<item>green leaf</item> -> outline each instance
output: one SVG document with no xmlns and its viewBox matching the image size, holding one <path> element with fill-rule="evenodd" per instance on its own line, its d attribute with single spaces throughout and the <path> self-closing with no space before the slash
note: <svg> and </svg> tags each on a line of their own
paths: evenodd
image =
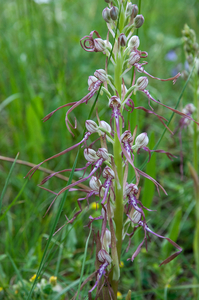
<svg viewBox="0 0 199 300">
<path fill-rule="evenodd" d="M 171 239 L 172 241 L 176 242 L 177 239 L 179 234 L 180 228 L 180 224 L 182 216 L 182 210 L 180 206 L 176 211 L 172 219 L 173 219 L 171 223 L 170 222 L 169 230 L 169 234 L 168 232 L 167 237 Z M 165 241 L 162 245 L 162 249 L 163 253 L 165 253 L 166 256 L 170 256 L 169 255 L 172 250 L 172 245 L 169 243 Z"/>
</svg>

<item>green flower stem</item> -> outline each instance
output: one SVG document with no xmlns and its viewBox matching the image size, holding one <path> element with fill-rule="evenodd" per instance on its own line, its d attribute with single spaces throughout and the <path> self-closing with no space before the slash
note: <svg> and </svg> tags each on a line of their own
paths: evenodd
<svg viewBox="0 0 199 300">
<path fill-rule="evenodd" d="M 116 182 L 115 187 L 115 204 L 114 219 L 116 231 L 115 231 L 117 243 L 118 265 L 120 261 L 120 260 L 122 244 L 122 240 L 123 220 L 123 212 L 124 208 L 123 201 L 123 163 L 121 155 L 121 147 L 120 142 L 117 135 L 116 124 L 114 125 L 115 135 L 113 149 L 115 165 L 117 170 L 119 183 Z M 117 55 L 115 69 L 115 74 L 114 78 L 115 84 L 116 89 L 119 95 L 120 98 L 121 96 L 121 91 L 122 79 L 121 81 L 122 67 L 123 61 L 122 57 L 119 52 Z M 119 280 L 113 280 L 112 283 L 112 287 L 116 296 L 117 295 L 118 281 Z M 122 125 L 120 122 L 120 134 L 122 130 Z M 116 268 L 119 266 L 115 266 Z"/>
</svg>

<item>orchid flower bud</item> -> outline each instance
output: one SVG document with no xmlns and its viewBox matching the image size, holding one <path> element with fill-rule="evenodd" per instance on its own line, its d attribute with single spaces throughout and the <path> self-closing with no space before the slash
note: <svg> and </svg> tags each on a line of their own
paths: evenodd
<svg viewBox="0 0 199 300">
<path fill-rule="evenodd" d="M 109 160 L 109 157 L 108 152 L 106 148 L 99 148 L 97 152 L 96 153 L 99 158 L 103 158 L 105 160 Z"/>
<path fill-rule="evenodd" d="M 105 0 L 106 3 L 110 3 L 112 1 L 108 0 Z"/>
<path fill-rule="evenodd" d="M 138 48 L 140 44 L 139 37 L 135 35 L 136 36 L 132 36 L 129 41 L 128 43 L 128 47 L 131 49 L 137 48 L 136 49 Z"/>
<path fill-rule="evenodd" d="M 108 23 L 112 22 L 111 21 L 110 10 L 107 6 L 102 12 L 102 16 L 104 20 Z"/>
<path fill-rule="evenodd" d="M 85 148 L 87 149 L 84 149 L 84 156 L 87 161 L 92 163 L 97 161 L 99 158 L 97 155 L 95 150 L 89 148 Z"/>
<path fill-rule="evenodd" d="M 109 247 L 111 244 L 111 233 L 107 228 L 104 234 L 103 239 L 102 241 L 102 237 L 100 240 L 102 245 L 102 249 L 106 250 L 107 253 L 109 253 Z"/>
<path fill-rule="evenodd" d="M 106 49 L 106 45 L 105 41 L 100 38 L 96 38 L 95 40 L 94 38 L 94 42 L 95 48 L 97 51 L 98 52 L 102 52 Z"/>
<path fill-rule="evenodd" d="M 124 33 L 121 33 L 119 37 L 118 38 L 119 45 L 122 47 L 125 47 L 127 42 L 127 39 Z"/>
<path fill-rule="evenodd" d="M 130 65 L 134 65 L 136 63 L 140 61 L 140 56 L 137 52 L 133 51 L 132 51 L 129 56 L 129 57 L 128 61 Z"/>
<path fill-rule="evenodd" d="M 141 135 L 138 135 L 135 141 L 135 146 L 134 150 L 135 148 L 137 149 L 147 146 L 147 145 L 149 141 L 149 139 L 146 132 L 143 133 L 139 134 Z"/>
<path fill-rule="evenodd" d="M 117 7 L 113 6 L 112 6 L 110 10 L 110 15 L 111 19 L 115 21 L 115 19 L 116 21 L 118 16 L 119 10 Z"/>
<path fill-rule="evenodd" d="M 101 249 L 98 253 L 98 260 L 102 263 L 109 262 L 107 263 L 111 264 L 112 260 L 109 254 L 103 249 Z"/>
<path fill-rule="evenodd" d="M 134 20 L 134 24 L 136 28 L 140 28 L 143 24 L 144 23 L 144 19 L 143 15 L 137 15 Z"/>
<path fill-rule="evenodd" d="M 108 77 L 107 79 L 107 74 L 105 70 L 103 69 L 99 69 L 94 72 L 95 77 L 99 79 L 99 80 L 103 82 L 107 81 Z"/>
<path fill-rule="evenodd" d="M 89 85 L 88 90 L 92 91 L 91 90 L 93 89 L 94 85 L 98 80 L 95 76 L 89 76 L 88 81 L 88 87 Z"/>
<path fill-rule="evenodd" d="M 88 131 L 88 132 L 93 133 L 97 132 L 98 130 L 98 125 L 92 120 L 86 120 L 85 124 L 86 128 Z"/>
<path fill-rule="evenodd" d="M 100 180 L 96 177 L 94 176 L 92 176 L 89 182 L 89 185 L 91 189 L 95 191 L 99 191 L 100 188 L 102 184 Z"/>
<path fill-rule="evenodd" d="M 126 17 L 133 16 L 133 18 L 135 18 L 138 12 L 138 6 L 134 4 L 130 3 L 128 3 L 126 9 Z"/>
<path fill-rule="evenodd" d="M 100 123 L 101 123 L 100 126 L 101 127 L 107 131 L 109 133 L 111 133 L 111 126 L 106 122 L 102 120 Z M 101 130 L 100 132 L 102 133 Z"/>
<path fill-rule="evenodd" d="M 115 178 L 115 174 L 113 170 L 108 166 L 106 166 L 103 171 L 102 175 L 104 178 L 111 177 L 114 179 Z"/>
<path fill-rule="evenodd" d="M 148 80 L 147 77 L 143 76 L 141 77 L 139 77 L 136 82 L 136 89 L 142 91 L 146 89 L 144 88 L 146 88 L 148 84 Z"/>
</svg>

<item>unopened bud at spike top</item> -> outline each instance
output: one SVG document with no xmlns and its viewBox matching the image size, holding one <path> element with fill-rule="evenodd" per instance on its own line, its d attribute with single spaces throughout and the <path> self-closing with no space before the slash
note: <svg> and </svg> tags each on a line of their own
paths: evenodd
<svg viewBox="0 0 199 300">
<path fill-rule="evenodd" d="M 135 145 L 137 149 L 144 147 L 148 144 L 149 140 L 149 139 L 146 132 L 143 133 L 139 134 L 141 135 L 138 135 L 135 141 Z"/>
<path fill-rule="evenodd" d="M 106 166 L 103 171 L 102 176 L 105 178 L 110 177 L 115 178 L 115 174 L 113 170 L 108 166 Z"/>
<path fill-rule="evenodd" d="M 133 18 L 135 18 L 137 16 L 138 12 L 138 6 L 135 4 L 133 4 L 132 13 Z"/>
<path fill-rule="evenodd" d="M 102 12 L 102 16 L 104 20 L 108 23 L 110 23 L 112 20 L 110 14 L 110 10 L 107 6 Z"/>
<path fill-rule="evenodd" d="M 95 77 L 99 79 L 99 80 L 103 82 L 107 81 L 107 74 L 105 70 L 103 69 L 99 69 L 94 72 Z"/>
<path fill-rule="evenodd" d="M 92 120 L 86 120 L 85 124 L 86 128 L 90 133 L 93 133 L 97 132 L 98 128 L 98 125 Z"/>
<path fill-rule="evenodd" d="M 105 0 L 106 3 L 110 3 L 112 1 L 108 0 Z"/>
<path fill-rule="evenodd" d="M 140 56 L 137 52 L 133 51 L 132 51 L 129 56 L 129 57 L 128 61 L 130 65 L 134 65 L 136 63 L 140 61 Z"/>
<path fill-rule="evenodd" d="M 87 161 L 92 163 L 97 161 L 99 158 L 97 155 L 95 150 L 89 148 L 85 148 L 87 149 L 84 149 L 84 156 Z"/>
<path fill-rule="evenodd" d="M 128 3 L 126 9 L 126 14 L 125 12 L 126 16 L 126 17 L 133 16 L 131 17 L 135 18 L 138 12 L 138 6 L 134 4 L 130 3 Z"/>
<path fill-rule="evenodd" d="M 110 15 L 111 19 L 115 21 L 115 19 L 116 21 L 118 16 L 119 10 L 117 7 L 113 6 L 112 6 L 110 10 Z"/>
<path fill-rule="evenodd" d="M 99 148 L 97 152 L 96 153 L 99 158 L 103 158 L 105 160 L 109 160 L 109 157 L 108 152 L 106 148 Z"/>
<path fill-rule="evenodd" d="M 119 37 L 118 38 L 119 45 L 122 47 L 125 47 L 127 42 L 127 39 L 124 33 L 121 33 Z"/>
<path fill-rule="evenodd" d="M 133 50 L 135 47 L 137 49 L 138 48 L 140 44 L 139 37 L 135 35 L 131 37 L 128 43 L 128 47 Z"/>
<path fill-rule="evenodd" d="M 137 90 L 144 91 L 148 84 L 148 78 L 144 76 L 140 77 L 139 77 L 136 82 L 136 86 Z"/>
<path fill-rule="evenodd" d="M 143 15 L 137 15 L 134 20 L 134 25 L 136 28 L 140 28 L 143 24 L 144 23 L 144 19 Z"/>
<path fill-rule="evenodd" d="M 94 176 L 92 176 L 89 182 L 89 185 L 91 189 L 95 191 L 99 191 L 100 188 L 102 184 L 100 180 L 96 177 Z"/>
</svg>

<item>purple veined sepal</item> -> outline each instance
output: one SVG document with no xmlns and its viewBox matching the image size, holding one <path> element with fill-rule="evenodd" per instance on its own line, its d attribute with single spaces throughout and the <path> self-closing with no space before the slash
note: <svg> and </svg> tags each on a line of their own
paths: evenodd
<svg viewBox="0 0 199 300">
<path fill-rule="evenodd" d="M 176 243 L 169 238 L 162 236 L 154 232 L 149 228 L 147 224 L 140 220 L 139 220 L 137 224 L 139 224 L 138 225 L 134 227 L 134 231 L 131 234 L 128 234 L 130 238 L 134 235 L 134 232 L 135 232 L 137 228 L 142 227 L 144 227 L 143 228 L 145 232 L 145 236 L 143 240 L 137 248 L 132 257 L 127 260 L 129 260 L 133 261 L 134 259 L 139 253 L 144 242 L 146 242 L 148 233 L 150 233 L 160 238 L 165 239 L 170 243 L 176 248 L 178 249 L 178 251 L 171 255 L 162 262 L 159 266 L 166 264 L 173 260 L 176 257 L 182 252 L 182 248 Z M 128 215 L 128 219 L 129 217 L 132 222 L 133 222 L 132 218 Z"/>
</svg>

